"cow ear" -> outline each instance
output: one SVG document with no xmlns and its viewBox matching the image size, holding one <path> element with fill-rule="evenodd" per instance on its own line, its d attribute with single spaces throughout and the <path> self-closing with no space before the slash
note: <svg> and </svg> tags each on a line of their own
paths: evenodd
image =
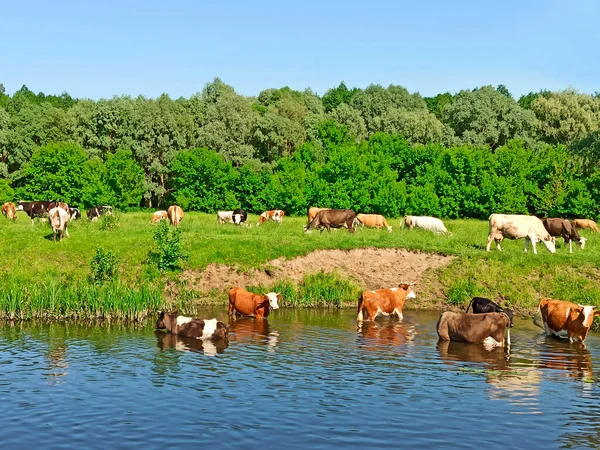
<svg viewBox="0 0 600 450">
<path fill-rule="evenodd" d="M 276 296 L 279 301 L 281 301 L 282 295 L 281 297 L 281 293 L 277 293 Z"/>
<path fill-rule="evenodd" d="M 600 316 L 600 310 L 595 310 L 593 314 L 595 316 Z"/>
<path fill-rule="evenodd" d="M 407 283 L 403 283 L 398 286 L 402 289 L 403 289 L 407 290 L 409 286 Z"/>
<path fill-rule="evenodd" d="M 583 311 L 583 308 L 570 308 L 569 316 L 572 322 L 577 320 L 580 315 Z"/>
</svg>

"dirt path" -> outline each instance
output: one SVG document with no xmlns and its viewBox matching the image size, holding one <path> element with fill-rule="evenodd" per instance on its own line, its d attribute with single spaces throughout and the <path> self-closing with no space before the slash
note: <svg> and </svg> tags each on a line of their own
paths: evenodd
<svg viewBox="0 0 600 450">
<path fill-rule="evenodd" d="M 186 280 L 189 287 L 201 292 L 208 292 L 215 289 L 221 291 L 236 285 L 244 286 L 251 285 L 269 285 L 281 280 L 301 281 L 305 275 L 321 271 L 330 272 L 336 270 L 341 274 L 354 280 L 362 289 L 373 289 L 396 286 L 401 281 L 420 283 L 426 270 L 442 267 L 450 263 L 454 257 L 427 253 L 413 252 L 402 249 L 388 249 L 364 248 L 346 251 L 342 250 L 320 250 L 312 252 L 305 256 L 290 259 L 278 258 L 267 263 L 264 270 L 255 270 L 241 273 L 234 267 L 224 265 L 212 264 L 201 271 L 185 271 L 182 275 L 182 279 Z"/>
</svg>

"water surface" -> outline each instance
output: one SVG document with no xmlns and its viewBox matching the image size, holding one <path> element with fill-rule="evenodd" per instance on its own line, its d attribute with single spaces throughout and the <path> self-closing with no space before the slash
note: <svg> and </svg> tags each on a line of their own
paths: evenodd
<svg viewBox="0 0 600 450">
<path fill-rule="evenodd" d="M 502 348 L 490 352 L 475 344 L 439 343 L 434 329 L 439 313 L 406 311 L 403 323 L 385 319 L 366 324 L 358 332 L 354 310 L 278 310 L 262 323 L 242 317 L 233 324 L 228 345 L 181 339 L 154 330 L 152 323 L 140 325 L 55 323 L 42 325 L 27 323 L 0 326 L 0 388 L 3 404 L 4 444 L 48 448 L 200 448 L 205 444 L 234 449 L 359 448 L 587 448 L 600 446 L 600 390 L 596 381 L 600 344 L 598 335 L 591 332 L 584 346 L 547 338 L 528 320 L 516 320 L 511 335 L 513 344 L 508 355 Z M 199 311 L 200 316 L 227 319 L 223 309 Z"/>
</svg>

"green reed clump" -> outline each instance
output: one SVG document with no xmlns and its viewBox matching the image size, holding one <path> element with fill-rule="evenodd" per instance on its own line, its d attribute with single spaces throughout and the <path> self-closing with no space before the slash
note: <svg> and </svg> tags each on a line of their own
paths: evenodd
<svg viewBox="0 0 600 450">
<path fill-rule="evenodd" d="M 143 286 L 138 289 L 133 289 L 127 286 L 116 282 L 102 285 L 83 283 L 70 285 L 52 281 L 44 283 L 34 283 L 26 284 L 20 283 L 14 280 L 0 282 L 0 319 L 15 320 L 81 318 L 89 319 L 98 318 L 116 318 L 130 320 L 141 320 L 152 314 L 163 307 L 164 303 L 160 289 Z"/>
<path fill-rule="evenodd" d="M 110 282 L 115 280 L 118 274 L 119 262 L 118 256 L 111 250 L 106 250 L 100 247 L 99 247 L 91 261 L 90 266 L 91 270 L 90 281 L 96 284 L 101 284 L 105 282 Z"/>
</svg>

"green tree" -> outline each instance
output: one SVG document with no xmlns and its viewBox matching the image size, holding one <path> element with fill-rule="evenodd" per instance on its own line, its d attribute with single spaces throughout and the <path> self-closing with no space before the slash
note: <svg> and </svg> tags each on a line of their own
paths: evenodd
<svg viewBox="0 0 600 450">
<path fill-rule="evenodd" d="M 125 209 L 139 206 L 145 190 L 144 183 L 144 173 L 132 156 L 132 152 L 128 150 L 118 150 L 116 153 L 109 155 L 105 164 L 107 174 L 106 183 L 112 192 L 113 199 L 109 204 L 119 205 L 119 208 Z"/>
<path fill-rule="evenodd" d="M 452 104 L 453 100 L 453 96 L 448 92 L 441 94 L 439 94 L 433 97 L 425 97 L 424 100 L 427 106 L 428 110 L 436 116 L 439 120 L 443 120 L 446 107 Z"/>
<path fill-rule="evenodd" d="M 343 104 L 349 105 L 353 96 L 360 90 L 357 88 L 353 88 L 349 90 L 343 80 L 338 87 L 327 90 L 322 99 L 324 111 L 328 113 L 331 112 Z"/>
</svg>

